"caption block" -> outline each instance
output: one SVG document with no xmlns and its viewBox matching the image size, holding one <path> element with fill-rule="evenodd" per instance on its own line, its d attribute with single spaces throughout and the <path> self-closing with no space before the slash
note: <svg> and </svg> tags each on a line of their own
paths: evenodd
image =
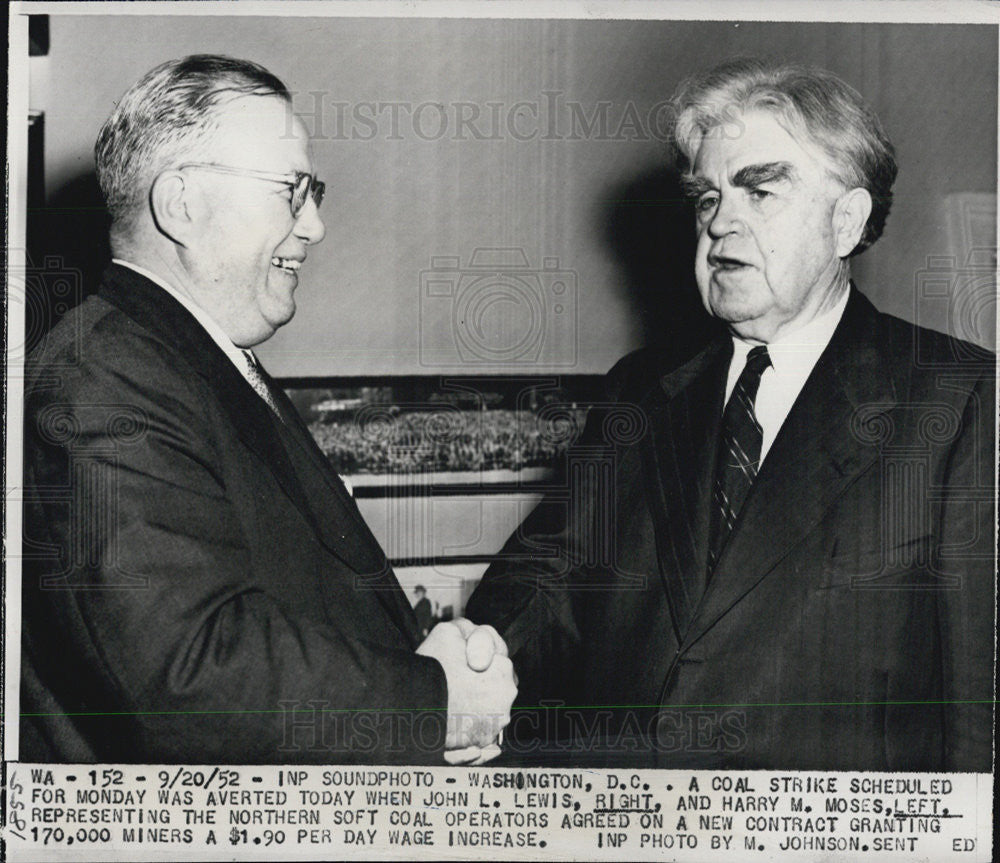
<svg viewBox="0 0 1000 863">
<path fill-rule="evenodd" d="M 988 775 L 571 770 L 466 768 L 153 766 L 147 765 L 38 765 L 6 764 L 6 851 L 9 860 L 212 859 L 407 859 L 418 851 L 456 859 L 735 860 L 882 860 L 991 861 L 992 781 Z"/>
</svg>

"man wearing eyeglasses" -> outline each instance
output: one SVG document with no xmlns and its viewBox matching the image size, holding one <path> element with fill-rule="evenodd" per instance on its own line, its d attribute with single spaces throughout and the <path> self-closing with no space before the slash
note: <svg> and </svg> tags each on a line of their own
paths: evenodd
<svg viewBox="0 0 1000 863">
<path fill-rule="evenodd" d="M 254 63 L 201 54 L 157 66 L 124 95 L 99 134 L 95 150 L 98 178 L 110 212 L 113 260 L 97 293 L 65 317 L 28 361 L 26 385 L 24 549 L 20 758 L 24 761 L 249 763 L 322 762 L 438 763 L 484 759 L 497 751 L 493 742 L 508 718 L 516 687 L 505 647 L 493 630 L 460 621 L 439 626 L 425 640 L 381 549 L 285 395 L 260 366 L 252 350 L 293 317 L 299 269 L 326 231 L 319 214 L 325 185 L 314 177 L 305 128 L 291 113 L 291 96 L 279 79 Z"/>
</svg>

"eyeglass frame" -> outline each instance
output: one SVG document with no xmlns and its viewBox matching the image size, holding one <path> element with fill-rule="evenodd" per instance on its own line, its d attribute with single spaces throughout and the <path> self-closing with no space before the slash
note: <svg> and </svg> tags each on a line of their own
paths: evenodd
<svg viewBox="0 0 1000 863">
<path fill-rule="evenodd" d="M 176 171 L 190 168 L 207 170 L 223 174 L 248 177 L 253 179 L 284 184 L 292 190 L 292 197 L 289 202 L 293 218 L 297 219 L 310 196 L 318 210 L 325 195 L 325 182 L 318 180 L 312 173 L 296 171 L 285 174 L 233 167 L 215 163 L 199 162 L 188 162 L 177 166 Z M 301 194 L 301 201 L 296 209 L 295 203 L 297 194 Z M 304 194 L 298 191 L 301 187 L 305 189 Z M 308 183 L 302 183 L 308 177 Z"/>
</svg>

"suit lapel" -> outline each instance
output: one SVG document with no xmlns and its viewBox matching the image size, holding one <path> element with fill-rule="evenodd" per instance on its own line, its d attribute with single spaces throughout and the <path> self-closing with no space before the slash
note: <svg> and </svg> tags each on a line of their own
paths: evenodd
<svg viewBox="0 0 1000 863">
<path fill-rule="evenodd" d="M 890 410 L 894 399 L 889 371 L 885 368 L 875 338 L 876 309 L 854 289 L 840 324 L 805 384 L 769 451 L 710 581 L 705 597 L 688 637 L 688 645 L 698 638 L 762 581 L 785 556 L 814 528 L 828 509 L 846 489 L 879 455 L 876 446 L 863 442 L 855 423 L 859 406 L 878 404 L 881 410 Z"/>
<path fill-rule="evenodd" d="M 682 642 L 704 591 L 712 475 L 721 419 L 725 377 L 731 352 L 731 341 L 725 336 L 714 340 L 692 360 L 660 379 L 660 390 L 652 392 L 647 407 L 651 433 L 641 442 L 647 496 L 652 513 L 657 553 L 678 645 Z"/>
<path fill-rule="evenodd" d="M 101 295 L 146 329 L 160 336 L 166 343 L 176 345 L 179 354 L 213 391 L 243 443 L 269 468 L 284 492 L 305 517 L 325 547 L 358 573 L 369 571 L 372 555 L 354 532 L 354 516 L 341 499 L 335 498 L 338 512 L 325 515 L 349 521 L 352 529 L 332 532 L 320 528 L 320 522 L 286 449 L 270 409 L 191 314 L 162 288 L 130 269 L 113 264 L 106 272 L 100 290 Z"/>
<path fill-rule="evenodd" d="M 351 520 L 347 526 L 341 518 L 330 524 L 326 513 L 320 512 L 315 515 L 320 531 L 326 533 L 328 546 L 349 550 L 352 568 L 359 573 L 355 580 L 355 588 L 360 591 L 370 591 L 374 593 L 398 628 L 407 634 L 415 646 L 421 641 L 415 615 L 400 586 L 385 555 L 339 476 L 335 472 L 282 388 L 261 369 L 269 384 L 283 414 L 289 420 L 280 428 L 294 454 L 293 460 L 307 459 L 309 463 L 299 472 L 309 482 L 319 480 L 325 485 L 326 495 L 333 494 L 341 504 L 340 511 Z"/>
<path fill-rule="evenodd" d="M 332 468 L 327 458 L 320 449 L 308 428 L 282 387 L 269 376 L 261 366 L 261 372 L 268 383 L 286 421 L 284 426 L 295 445 L 312 461 L 316 474 L 323 479 L 327 487 L 340 501 L 349 514 L 353 516 L 356 527 L 363 528 L 366 534 L 369 530 L 342 480 Z"/>
</svg>

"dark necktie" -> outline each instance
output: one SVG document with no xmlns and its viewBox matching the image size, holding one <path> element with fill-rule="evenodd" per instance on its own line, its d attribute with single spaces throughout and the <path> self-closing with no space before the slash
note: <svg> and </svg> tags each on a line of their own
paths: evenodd
<svg viewBox="0 0 1000 863">
<path fill-rule="evenodd" d="M 713 498 L 712 526 L 708 562 L 709 574 L 714 569 L 757 473 L 761 457 L 762 429 L 755 415 L 754 406 L 762 374 L 772 364 L 765 346 L 757 346 L 749 351 L 746 363 L 724 411 Z"/>
</svg>

